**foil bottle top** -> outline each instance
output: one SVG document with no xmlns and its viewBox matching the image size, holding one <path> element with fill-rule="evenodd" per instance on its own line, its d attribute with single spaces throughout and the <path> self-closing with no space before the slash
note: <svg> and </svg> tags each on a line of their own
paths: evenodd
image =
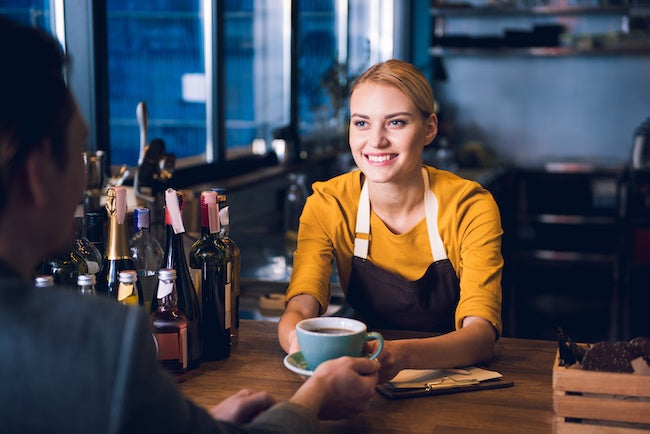
<svg viewBox="0 0 650 434">
<path fill-rule="evenodd" d="M 178 201 L 183 202 L 182 195 L 172 188 L 168 188 L 165 192 L 166 216 L 167 223 L 171 225 L 175 233 L 175 234 L 184 233 L 185 229 L 183 224 L 181 210 L 181 206 Z"/>
</svg>

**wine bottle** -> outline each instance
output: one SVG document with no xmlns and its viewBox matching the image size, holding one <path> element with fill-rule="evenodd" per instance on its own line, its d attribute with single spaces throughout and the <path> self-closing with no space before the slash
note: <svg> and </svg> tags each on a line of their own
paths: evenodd
<svg viewBox="0 0 650 434">
<path fill-rule="evenodd" d="M 134 226 L 135 232 L 129 241 L 131 255 L 136 265 L 139 280 L 142 288 L 145 308 L 145 312 L 152 312 L 151 307 L 152 299 L 156 297 L 156 292 L 158 284 L 158 271 L 162 266 L 164 252 L 159 242 L 152 235 L 150 231 L 150 210 L 147 208 L 136 208 L 134 211 Z"/>
<path fill-rule="evenodd" d="M 203 191 L 201 195 L 201 237 L 192 245 L 189 256 L 190 267 L 201 270 L 201 314 L 202 360 L 218 360 L 228 357 L 230 353 L 231 312 L 230 289 L 227 285 L 228 266 L 231 261 L 230 252 L 227 246 L 219 239 L 218 234 L 220 229 L 217 199 L 216 193 L 211 191 Z"/>
<path fill-rule="evenodd" d="M 293 173 L 289 173 L 289 185 L 285 195 L 283 211 L 285 251 L 287 258 L 292 261 L 294 252 L 297 246 L 297 241 L 299 225 L 299 220 L 306 201 L 309 194 L 305 182 L 305 174 Z"/>
<path fill-rule="evenodd" d="M 236 345 L 238 342 L 240 319 L 240 312 L 239 308 L 240 302 L 241 253 L 240 248 L 230 236 L 230 218 L 229 207 L 226 190 L 221 188 L 215 189 L 218 194 L 219 212 L 221 229 L 218 237 L 228 246 L 232 260 L 231 261 L 230 272 L 227 280 L 230 284 L 231 292 L 231 335 L 230 340 L 231 346 Z"/>
<path fill-rule="evenodd" d="M 123 186 L 108 187 L 106 198 L 106 210 L 109 221 L 108 239 L 101 269 L 97 279 L 97 291 L 108 294 L 112 298 L 117 299 L 119 286 L 119 272 L 125 270 L 135 270 L 136 266 L 130 254 L 127 241 L 127 234 L 125 221 L 127 208 L 126 201 L 126 190 Z M 143 300 L 142 293 L 142 289 L 139 282 L 135 282 L 137 292 L 141 305 Z"/>
<path fill-rule="evenodd" d="M 178 307 L 185 316 L 188 323 L 187 329 L 188 343 L 188 369 L 193 369 L 199 366 L 201 357 L 200 316 L 200 309 L 196 293 L 187 262 L 184 247 L 184 239 L 185 230 L 182 218 L 183 196 L 171 187 L 165 191 L 165 220 L 167 236 L 163 263 L 163 267 L 176 270 L 176 286 L 178 294 Z M 152 301 L 152 309 L 158 309 L 158 299 Z"/>
<path fill-rule="evenodd" d="M 96 278 L 94 274 L 80 274 L 77 280 L 78 290 L 81 295 L 88 296 L 94 296 L 95 292 Z"/>
<path fill-rule="evenodd" d="M 138 294 L 136 285 L 138 280 L 137 272 L 134 270 L 123 270 L 119 272 L 118 278 L 119 282 L 117 297 L 118 302 L 130 306 L 137 306 L 143 304 Z"/>
<path fill-rule="evenodd" d="M 86 228 L 87 238 L 92 245 L 99 251 L 102 259 L 105 251 L 105 229 L 104 224 L 105 220 L 105 207 L 103 210 L 90 212 L 86 212 Z M 100 263 L 100 269 L 103 262 L 102 260 Z"/>
<path fill-rule="evenodd" d="M 157 357 L 161 364 L 172 372 L 181 373 L 188 369 L 188 322 L 186 318 L 177 306 L 177 298 L 176 271 L 172 269 L 161 269 L 158 273 L 159 282 L 156 295 L 158 301 L 156 310 L 149 316 L 152 326 L 157 346 Z"/>
<path fill-rule="evenodd" d="M 100 267 L 102 263 L 102 255 L 96 246 L 95 246 L 87 239 L 86 221 L 84 215 L 84 209 L 82 204 L 79 204 L 75 210 L 74 221 L 75 230 L 74 249 L 86 262 L 87 268 L 89 274 L 96 274 L 100 271 Z"/>
<path fill-rule="evenodd" d="M 49 257 L 42 261 L 37 273 L 43 275 L 49 275 L 53 276 L 55 286 L 64 286 L 73 289 L 76 287 L 78 275 L 88 273 L 87 262 L 71 247 L 57 256 Z"/>
</svg>

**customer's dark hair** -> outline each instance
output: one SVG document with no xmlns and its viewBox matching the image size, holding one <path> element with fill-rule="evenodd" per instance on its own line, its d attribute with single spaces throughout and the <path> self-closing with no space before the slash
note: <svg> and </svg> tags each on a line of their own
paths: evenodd
<svg viewBox="0 0 650 434">
<path fill-rule="evenodd" d="M 66 133 L 68 124 L 73 114 L 73 104 L 72 95 L 66 84 L 65 74 L 68 61 L 57 39 L 39 29 L 25 26 L 0 16 L 0 59 L 2 63 L 0 70 L 0 212 L 4 209 L 9 186 L 23 168 L 26 157 L 48 137 L 51 141 L 53 158 L 62 169 L 67 159 Z"/>
</svg>

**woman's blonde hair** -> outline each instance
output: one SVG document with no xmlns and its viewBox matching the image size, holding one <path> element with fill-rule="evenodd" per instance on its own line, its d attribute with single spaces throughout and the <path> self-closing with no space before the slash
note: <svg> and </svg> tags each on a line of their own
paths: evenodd
<svg viewBox="0 0 650 434">
<path fill-rule="evenodd" d="M 372 66 L 356 79 L 352 85 L 350 93 L 351 95 L 359 85 L 369 82 L 387 85 L 397 88 L 410 98 L 421 113 L 425 119 L 435 112 L 435 101 L 433 91 L 429 82 L 420 69 L 410 63 L 394 59 L 379 63 Z"/>
</svg>

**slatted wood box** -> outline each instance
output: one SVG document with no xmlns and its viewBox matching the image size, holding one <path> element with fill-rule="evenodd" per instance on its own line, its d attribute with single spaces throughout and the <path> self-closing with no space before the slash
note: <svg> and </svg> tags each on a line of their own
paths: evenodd
<svg viewBox="0 0 650 434">
<path fill-rule="evenodd" d="M 650 376 L 625 373 L 613 373 L 582 370 L 579 366 L 565 367 L 559 365 L 559 355 L 556 355 L 553 371 L 553 404 L 555 413 L 553 426 L 555 434 L 599 434 L 603 433 L 614 434 L 637 434 L 650 432 Z"/>
</svg>

